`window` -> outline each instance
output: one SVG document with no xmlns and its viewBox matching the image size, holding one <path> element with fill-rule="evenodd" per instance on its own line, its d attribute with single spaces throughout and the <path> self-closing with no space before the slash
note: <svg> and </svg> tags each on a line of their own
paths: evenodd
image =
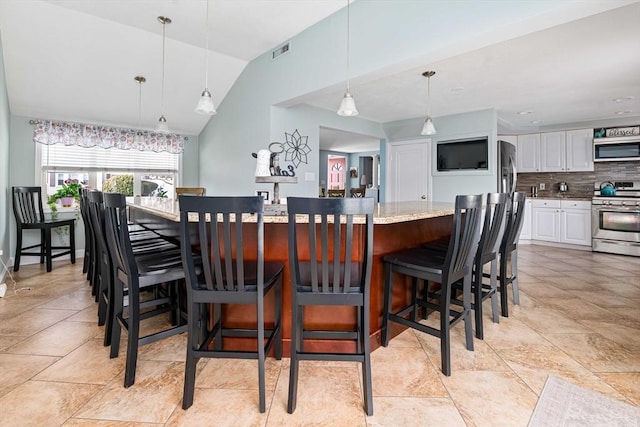
<svg viewBox="0 0 640 427">
<path fill-rule="evenodd" d="M 74 145 L 66 146 L 62 144 L 45 145 L 36 143 L 36 158 L 44 197 L 56 191 L 66 179 L 77 179 L 84 184 L 96 189 L 102 190 L 105 183 L 114 181 L 119 176 L 125 175 L 131 177 L 118 180 L 121 184 L 119 188 L 128 188 L 131 195 L 154 196 L 174 198 L 174 189 L 178 181 L 179 168 L 181 159 L 180 155 L 167 152 L 141 151 L 133 149 L 125 150 L 114 148 L 107 149 L 99 147 L 84 148 Z"/>
</svg>

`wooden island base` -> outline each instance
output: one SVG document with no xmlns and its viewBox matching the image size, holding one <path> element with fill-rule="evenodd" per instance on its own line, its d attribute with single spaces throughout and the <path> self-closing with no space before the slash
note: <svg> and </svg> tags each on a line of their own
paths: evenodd
<svg viewBox="0 0 640 427">
<path fill-rule="evenodd" d="M 412 247 L 450 235 L 452 224 L 452 211 L 442 208 L 430 217 L 394 222 L 390 222 L 388 217 L 374 219 L 374 249 L 372 270 L 370 312 L 372 337 L 372 350 L 380 346 L 380 331 L 382 323 L 384 282 L 383 277 L 384 267 L 383 256 L 392 252 Z M 279 217 L 277 221 L 270 222 L 265 215 L 265 261 L 282 261 L 285 266 L 283 280 L 283 353 L 287 358 L 290 353 L 291 323 L 291 295 L 288 259 L 287 226 L 286 218 Z M 356 321 L 355 310 L 349 307 L 327 307 L 311 307 L 305 310 L 304 321 L 309 327 L 336 330 L 352 328 Z M 140 224 L 156 231 L 169 238 L 175 239 L 178 235 L 179 222 L 176 214 L 174 218 L 165 212 L 161 214 L 152 210 L 132 204 L 130 208 L 131 219 Z M 227 305 L 223 311 L 224 323 L 235 328 L 255 325 L 256 315 L 254 307 L 245 305 Z M 347 352 L 356 349 L 352 342 L 320 340 L 305 340 L 305 349 L 327 352 Z M 395 285 L 393 295 L 393 308 L 404 306 L 412 296 L 408 281 L 404 287 Z M 230 339 L 224 344 L 236 349 L 255 349 L 255 339 Z M 358 226 L 354 233 L 354 251 L 362 251 L 364 238 L 364 227 Z M 273 318 L 273 293 L 270 293 L 265 301 L 265 317 L 269 323 Z M 306 224 L 299 225 L 301 234 L 306 232 Z M 398 333 L 403 329 L 394 327 L 393 332 Z"/>
</svg>

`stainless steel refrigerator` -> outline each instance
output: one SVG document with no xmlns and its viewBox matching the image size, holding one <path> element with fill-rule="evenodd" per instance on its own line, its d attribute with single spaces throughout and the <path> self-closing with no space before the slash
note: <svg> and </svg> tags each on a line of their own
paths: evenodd
<svg viewBox="0 0 640 427">
<path fill-rule="evenodd" d="M 499 140 L 497 146 L 497 161 L 498 159 L 497 171 L 498 183 L 497 188 L 498 192 L 504 192 L 511 193 L 515 192 L 517 180 L 516 159 L 516 147 L 512 144 L 508 142 Z"/>
</svg>

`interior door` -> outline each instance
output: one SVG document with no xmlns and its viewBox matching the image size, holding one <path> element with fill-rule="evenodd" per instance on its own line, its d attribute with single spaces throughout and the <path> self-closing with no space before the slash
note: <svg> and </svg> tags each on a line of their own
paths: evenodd
<svg viewBox="0 0 640 427">
<path fill-rule="evenodd" d="M 386 202 L 394 202 L 428 200 L 431 187 L 431 139 L 426 140 L 414 140 L 389 143 L 387 159 L 387 181 Z"/>
</svg>

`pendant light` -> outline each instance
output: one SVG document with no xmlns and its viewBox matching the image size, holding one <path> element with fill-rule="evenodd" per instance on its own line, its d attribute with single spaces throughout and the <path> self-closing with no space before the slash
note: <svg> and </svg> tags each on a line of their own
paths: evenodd
<svg viewBox="0 0 640 427">
<path fill-rule="evenodd" d="M 347 0 L 347 87 L 343 99 L 337 112 L 338 115 L 343 116 L 358 116 L 358 111 L 355 104 L 355 101 L 350 91 L 350 80 L 349 76 L 350 72 L 350 7 L 350 0 Z"/>
<path fill-rule="evenodd" d="M 428 88 L 427 97 L 427 114 L 423 128 L 420 135 L 432 135 L 436 134 L 436 130 L 430 115 L 430 78 L 435 75 L 435 71 L 425 71 L 422 75 L 427 78 L 427 90 Z"/>
<path fill-rule="evenodd" d="M 216 115 L 216 110 L 212 98 L 211 94 L 208 90 L 208 60 L 209 52 L 208 48 L 209 30 L 209 0 L 207 0 L 206 5 L 206 22 L 205 65 L 205 88 L 194 111 L 199 114 L 206 115 Z"/>
<path fill-rule="evenodd" d="M 158 21 L 162 24 L 163 28 L 162 59 L 162 70 L 161 109 L 161 114 L 158 120 L 156 131 L 162 133 L 169 133 L 169 130 L 166 117 L 164 115 L 164 92 L 165 76 L 164 78 L 165 70 L 165 52 L 166 30 L 166 25 L 172 22 L 170 18 L 162 16 L 158 16 Z"/>
<path fill-rule="evenodd" d="M 142 88 L 142 84 L 146 82 L 146 78 L 143 76 L 137 76 L 133 78 L 139 85 L 139 108 L 138 129 L 135 135 L 134 139 L 134 143 L 139 144 L 144 143 L 145 141 L 143 132 L 140 130 L 141 124 L 141 100 L 142 96 L 141 92 Z"/>
</svg>

